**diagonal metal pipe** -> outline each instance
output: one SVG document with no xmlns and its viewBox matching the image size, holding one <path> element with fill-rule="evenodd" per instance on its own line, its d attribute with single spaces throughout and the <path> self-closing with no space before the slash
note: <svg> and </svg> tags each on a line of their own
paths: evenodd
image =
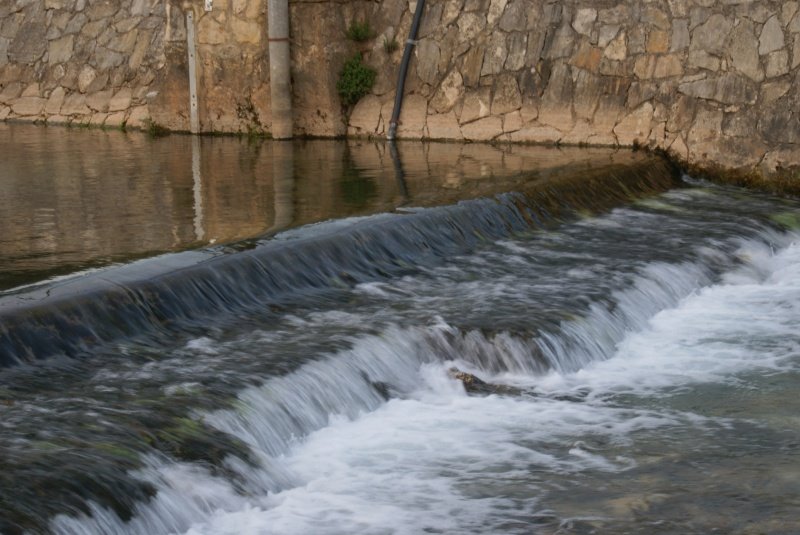
<svg viewBox="0 0 800 535">
<path fill-rule="evenodd" d="M 392 116 L 389 125 L 387 140 L 391 141 L 395 140 L 398 123 L 402 105 L 404 86 L 409 63 L 413 49 L 416 44 L 416 38 L 421 20 L 425 4 L 425 0 L 417 0 L 417 3 L 413 19 L 408 38 L 405 45 L 404 52 L 399 73 L 394 106 Z"/>
</svg>

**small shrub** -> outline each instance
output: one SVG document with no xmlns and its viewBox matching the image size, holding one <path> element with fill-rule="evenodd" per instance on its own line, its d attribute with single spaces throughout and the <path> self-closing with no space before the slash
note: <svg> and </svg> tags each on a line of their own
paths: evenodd
<svg viewBox="0 0 800 535">
<path fill-rule="evenodd" d="M 366 41 L 372 37 L 372 30 L 368 22 L 366 20 L 362 21 L 353 21 L 346 31 L 347 38 L 356 42 L 362 42 Z"/>
<path fill-rule="evenodd" d="M 376 76 L 376 71 L 363 63 L 361 55 L 357 54 L 345 63 L 340 74 L 336 87 L 344 105 L 349 106 L 353 105 L 364 96 L 369 93 L 374 84 Z"/>
<path fill-rule="evenodd" d="M 394 52 L 400 47 L 398 42 L 394 37 L 390 40 L 384 37 L 383 46 L 384 50 L 388 55 Z"/>
</svg>

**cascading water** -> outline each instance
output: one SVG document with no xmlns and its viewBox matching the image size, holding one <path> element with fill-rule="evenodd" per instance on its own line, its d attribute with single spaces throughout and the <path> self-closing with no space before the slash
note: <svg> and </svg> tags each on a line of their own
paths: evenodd
<svg viewBox="0 0 800 535">
<path fill-rule="evenodd" d="M 796 230 L 800 203 L 701 184 L 676 184 L 669 169 L 655 161 L 642 168 L 485 199 L 302 228 L 222 254 L 180 257 L 177 271 L 155 262 L 142 268 L 103 271 L 70 284 L 5 297 L 2 338 L 1 411 L 0 533 L 398 533 L 623 533 L 796 532 L 798 436 L 794 390 L 800 380 L 800 247 Z M 506 388 L 504 395 L 470 396 L 448 370 L 454 367 Z M 22 303 L 20 297 L 46 291 L 46 301 Z"/>
</svg>

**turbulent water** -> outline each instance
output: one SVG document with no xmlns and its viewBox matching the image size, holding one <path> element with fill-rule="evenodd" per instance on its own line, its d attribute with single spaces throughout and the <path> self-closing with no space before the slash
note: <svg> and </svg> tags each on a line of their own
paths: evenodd
<svg viewBox="0 0 800 535">
<path fill-rule="evenodd" d="M 348 277 L 296 300 L 238 307 L 221 321 L 206 319 L 157 336 L 118 339 L 87 354 L 7 369 L 0 374 L 0 532 L 244 534 L 595 533 L 800 533 L 800 329 L 800 203 L 694 182 L 598 215 L 590 215 L 547 229 L 507 228 L 437 262 L 413 261 L 440 247 L 433 242 L 403 257 L 402 271 L 371 273 L 370 280 Z M 469 395 L 448 370 L 454 367 L 506 388 L 487 396 Z M 382 228 L 382 215 L 338 224 Z M 460 231 L 458 219 L 437 220 L 442 232 Z"/>
</svg>

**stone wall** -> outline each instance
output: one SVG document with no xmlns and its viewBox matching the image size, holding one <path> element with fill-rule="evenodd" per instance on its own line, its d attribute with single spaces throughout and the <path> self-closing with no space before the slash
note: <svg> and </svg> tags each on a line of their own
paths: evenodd
<svg viewBox="0 0 800 535">
<path fill-rule="evenodd" d="M 133 0 L 128 2 L 95 0 L 4 0 L 0 5 L 0 119 L 45 120 L 59 124 L 70 123 L 120 126 L 125 123 L 140 127 L 148 116 L 148 104 L 153 96 L 150 89 L 165 64 L 163 50 L 165 3 L 152 0 Z"/>
<path fill-rule="evenodd" d="M 758 168 L 765 172 L 800 165 L 800 11 L 798 1 L 706 0 L 428 0 L 409 76 L 398 135 L 403 138 L 602 145 L 642 145 L 669 150 L 682 159 L 705 167 Z M 144 126 L 148 120 L 174 130 L 189 130 L 189 88 L 186 11 L 193 11 L 196 28 L 199 115 L 202 132 L 269 132 L 270 116 L 266 0 L 213 0 L 213 11 L 205 11 L 202 0 L 6 0 L 0 3 L 0 119 L 86 124 Z M 414 0 L 291 0 L 293 98 L 296 135 L 382 137 L 388 128 L 399 64 L 415 5 Z M 352 109 L 342 108 L 335 86 L 343 62 L 358 52 L 379 73 L 373 91 Z M 346 28 L 355 21 L 368 21 L 375 36 L 363 44 L 347 40 Z"/>
<path fill-rule="evenodd" d="M 707 0 L 565 0 L 447 0 L 428 3 L 410 76 L 398 136 L 409 138 L 452 139 L 611 145 L 642 145 L 669 150 L 681 159 L 704 166 L 717 165 L 727 168 L 759 168 L 768 172 L 800 164 L 800 12 L 797 1 Z M 380 83 L 371 95 L 360 101 L 349 118 L 349 134 L 383 136 L 391 113 L 393 94 L 390 88 Z M 406 33 L 410 6 L 403 6 L 401 16 L 385 21 L 392 0 L 384 0 L 375 20 L 389 24 L 379 40 L 398 32 L 401 43 Z M 384 74 L 386 61 L 376 48 L 369 61 Z"/>
</svg>

